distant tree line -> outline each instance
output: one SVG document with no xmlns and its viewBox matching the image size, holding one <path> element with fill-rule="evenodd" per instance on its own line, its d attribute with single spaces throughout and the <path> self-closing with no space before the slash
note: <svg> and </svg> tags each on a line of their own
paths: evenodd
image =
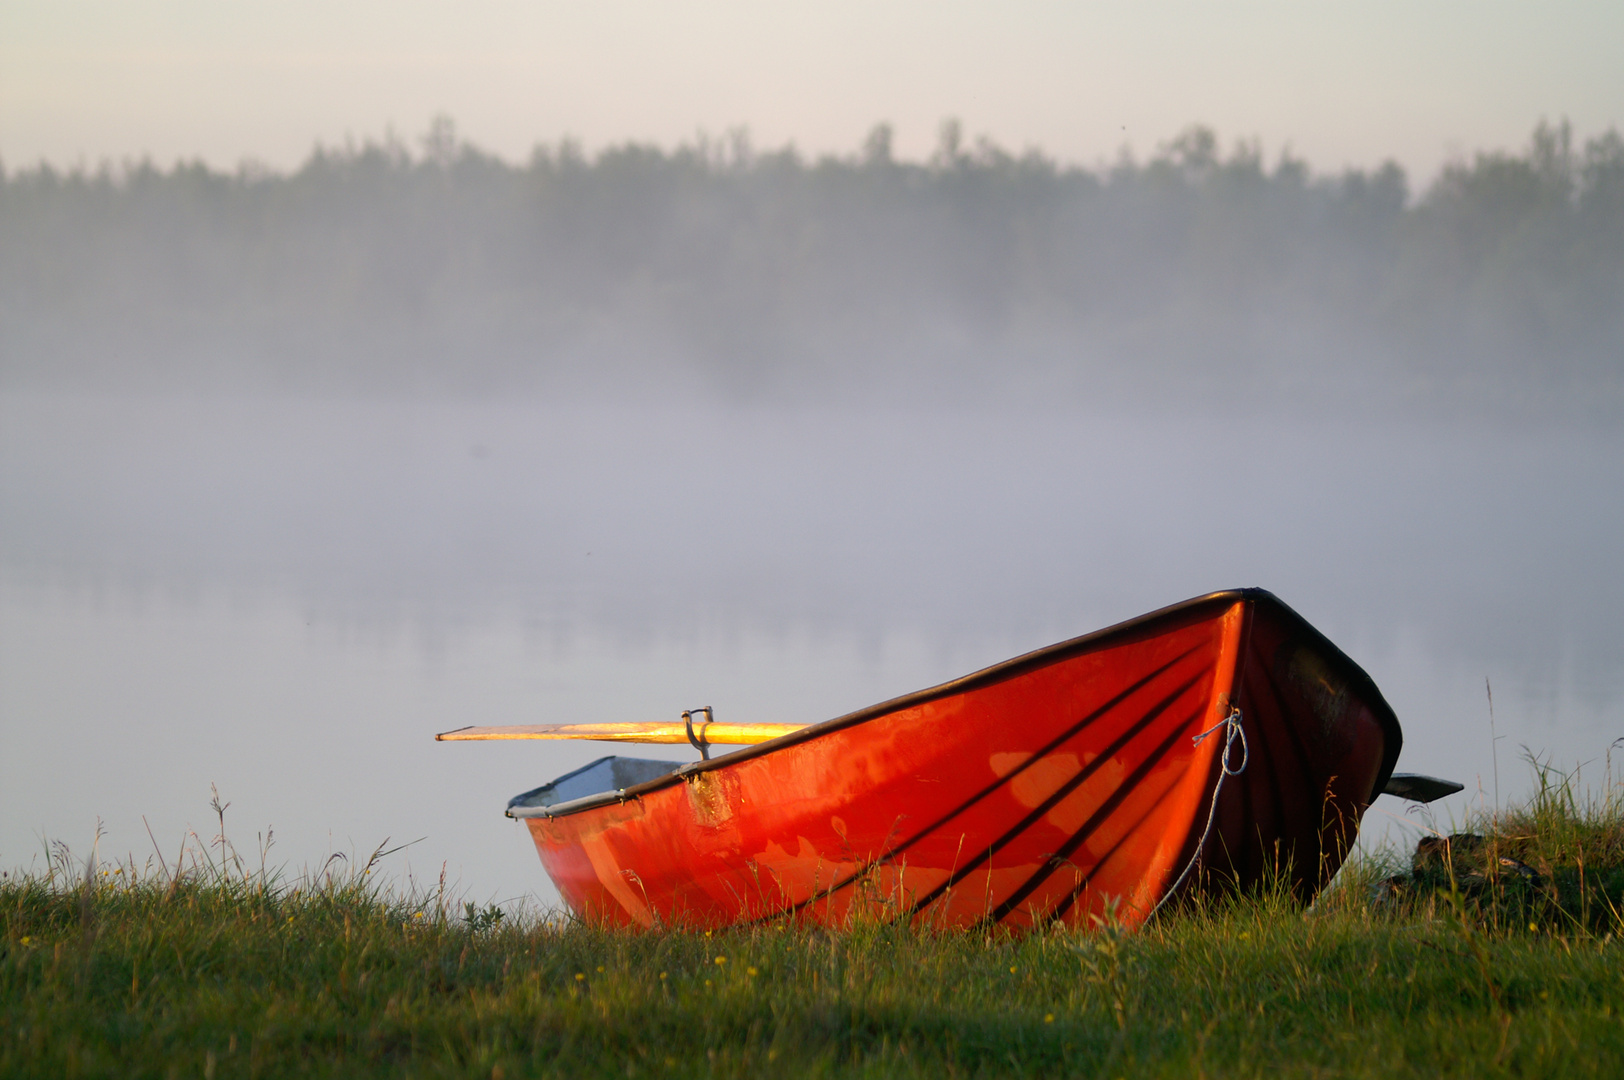
<svg viewBox="0 0 1624 1080">
<path fill-rule="evenodd" d="M 396 139 L 316 152 L 296 172 L 214 171 L 200 164 L 63 172 L 44 165 L 0 173 L 0 385 L 280 388 L 393 393 L 666 392 L 676 386 L 742 397 L 978 398 L 984 394 L 1243 400 L 1366 394 L 1385 402 L 1624 409 L 1624 141 L 1615 130 L 1577 145 L 1568 125 L 1541 124 L 1521 153 L 1482 153 L 1452 165 L 1414 198 L 1399 166 L 1322 176 L 1288 155 L 1270 165 L 1255 142 L 1222 154 L 1212 131 L 1193 127 L 1149 157 L 1089 170 L 964 139 L 950 122 L 928 162 L 898 161 L 883 125 L 851 156 L 808 159 L 789 149 L 757 153 L 742 133 L 671 150 L 629 143 L 589 157 L 567 140 L 514 165 L 466 145 L 442 119 L 414 153 Z"/>
</svg>

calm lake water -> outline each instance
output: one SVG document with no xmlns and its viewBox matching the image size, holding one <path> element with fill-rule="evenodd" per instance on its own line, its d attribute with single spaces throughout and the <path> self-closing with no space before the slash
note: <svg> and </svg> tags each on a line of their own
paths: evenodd
<svg viewBox="0 0 1624 1080">
<path fill-rule="evenodd" d="M 1600 783 L 1607 748 L 1624 727 L 1624 432 L 1082 412 L 797 410 L 740 407 L 0 396 L 0 868 L 39 864 L 47 839 L 88 851 L 100 820 L 103 856 L 174 851 L 189 829 L 211 839 L 210 784 L 230 803 L 226 831 L 256 866 L 256 835 L 275 828 L 270 862 L 298 869 L 340 852 L 417 840 L 385 872 L 430 882 L 444 871 L 476 900 L 555 899 L 522 827 L 500 815 L 507 798 L 608 751 L 597 744 L 434 744 L 432 733 L 468 724 L 665 719 L 707 703 L 724 719 L 814 722 L 1202 592 L 1249 584 L 1273 589 L 1372 673 L 1406 726 L 1401 768 L 1459 778 L 1469 791 L 1435 806 L 1444 824 L 1495 793 L 1485 677 L 1493 681 L 1501 799 L 1528 792 L 1524 745 Z M 1402 843 L 1403 803 L 1381 799 L 1366 833 Z"/>
</svg>

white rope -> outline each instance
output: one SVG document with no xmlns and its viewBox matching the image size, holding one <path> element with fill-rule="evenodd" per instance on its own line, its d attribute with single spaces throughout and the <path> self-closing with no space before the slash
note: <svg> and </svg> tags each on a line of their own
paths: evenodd
<svg viewBox="0 0 1624 1080">
<path fill-rule="evenodd" d="M 1177 892 L 1200 860 L 1213 827 L 1219 798 L 1226 779 L 1244 772 L 1249 762 L 1249 748 L 1243 726 L 1241 710 L 1235 706 L 1223 720 L 1191 738 L 1194 746 L 1198 746 L 1210 736 L 1221 730 L 1225 731 L 1225 739 L 1220 758 L 1220 772 L 1213 793 L 1204 829 L 1191 859 L 1145 918 L 1148 923 Z M 1231 767 L 1231 748 L 1238 738 L 1243 755 L 1238 766 Z"/>
</svg>

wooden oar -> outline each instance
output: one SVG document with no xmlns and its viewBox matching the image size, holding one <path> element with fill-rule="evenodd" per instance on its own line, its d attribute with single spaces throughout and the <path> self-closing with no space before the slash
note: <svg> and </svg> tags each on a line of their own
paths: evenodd
<svg viewBox="0 0 1624 1080">
<path fill-rule="evenodd" d="M 554 740 L 581 740 L 665 744 L 686 744 L 690 742 L 686 726 L 682 723 L 619 723 L 467 727 L 435 735 L 437 741 L 536 739 Z M 801 730 L 804 725 L 763 723 L 745 724 L 711 722 L 693 724 L 693 730 L 703 744 L 752 745 Z"/>
</svg>

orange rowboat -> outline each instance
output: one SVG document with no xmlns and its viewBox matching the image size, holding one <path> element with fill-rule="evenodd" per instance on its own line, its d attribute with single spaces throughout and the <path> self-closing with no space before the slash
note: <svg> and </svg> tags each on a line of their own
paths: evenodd
<svg viewBox="0 0 1624 1080">
<path fill-rule="evenodd" d="M 1400 725 L 1368 675 L 1300 617 L 1265 590 L 1239 590 L 1205 596 L 1011 660 L 952 682 L 801 729 L 758 725 L 758 743 L 713 759 L 685 764 L 610 757 L 512 800 L 507 813 L 526 821 L 546 870 L 573 911 L 590 922 L 711 927 L 788 917 L 837 926 L 862 917 L 905 919 L 933 926 L 1083 924 L 1110 908 L 1128 925 L 1140 923 L 1166 898 L 1191 889 L 1247 888 L 1279 873 L 1306 900 L 1338 870 L 1370 802 L 1386 788 L 1423 800 L 1459 785 L 1392 775 L 1401 745 Z M 441 738 L 556 737 L 558 729 L 466 729 Z M 649 741 L 705 740 L 690 726 L 654 733 Z"/>
</svg>

